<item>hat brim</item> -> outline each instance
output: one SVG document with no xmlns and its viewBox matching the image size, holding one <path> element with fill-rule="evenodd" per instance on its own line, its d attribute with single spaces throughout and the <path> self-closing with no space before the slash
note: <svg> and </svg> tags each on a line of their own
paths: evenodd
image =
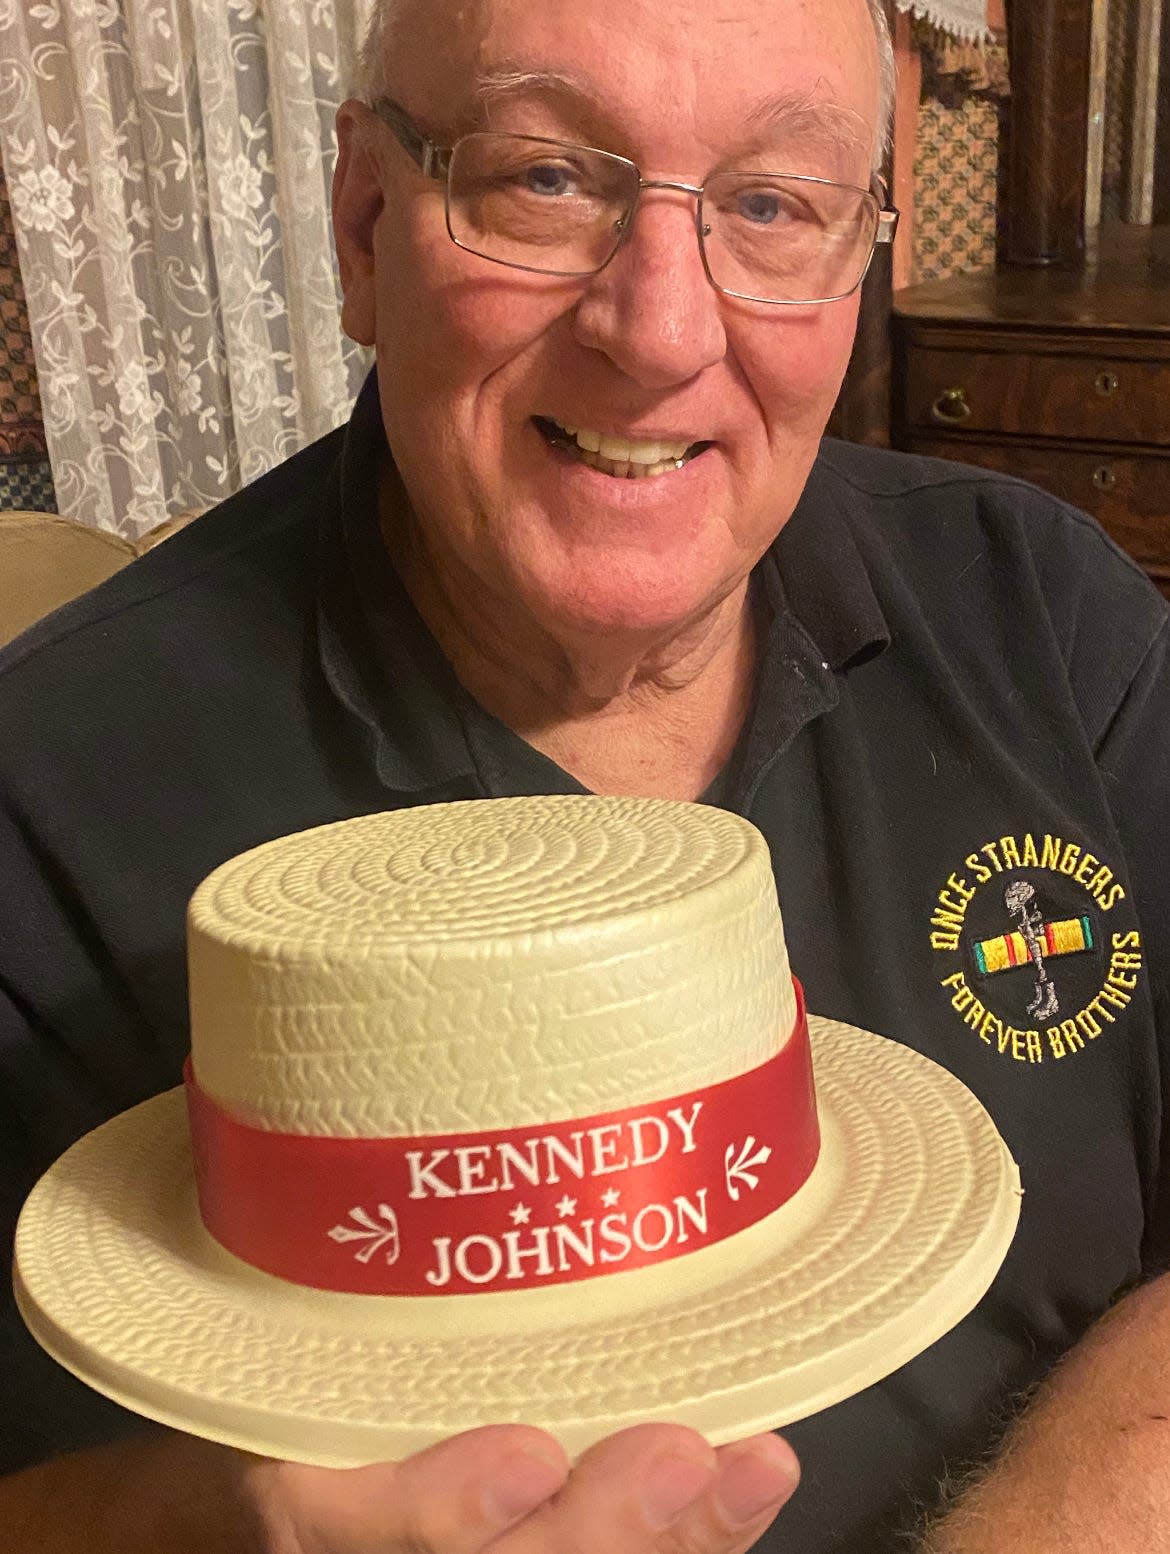
<svg viewBox="0 0 1170 1554">
<path fill-rule="evenodd" d="M 298 1287 L 249 1268 L 211 1240 L 198 1219 L 182 1091 L 172 1091 L 119 1116 L 75 1144 L 31 1193 L 18 1225 L 14 1277 L 18 1306 L 33 1335 L 55 1359 L 95 1389 L 161 1423 L 261 1454 L 340 1468 L 399 1458 L 476 1424 L 521 1421 L 549 1429 L 573 1456 L 614 1430 L 651 1418 L 688 1424 L 718 1443 L 798 1420 L 866 1388 L 926 1349 L 976 1306 L 1001 1264 L 1016 1228 L 1021 1194 L 1017 1169 L 984 1108 L 955 1077 L 911 1049 L 853 1027 L 809 1016 L 823 1144 L 814 1174 L 791 1202 L 748 1232 L 649 1270 L 614 1274 L 548 1290 L 422 1298 L 341 1295 Z"/>
</svg>

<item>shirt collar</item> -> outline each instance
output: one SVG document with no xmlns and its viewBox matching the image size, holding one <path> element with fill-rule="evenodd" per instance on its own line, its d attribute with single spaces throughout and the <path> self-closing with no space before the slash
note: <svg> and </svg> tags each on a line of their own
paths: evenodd
<svg viewBox="0 0 1170 1554">
<path fill-rule="evenodd" d="M 425 790 L 479 789 L 458 707 L 466 695 L 393 569 L 381 538 L 378 516 L 379 477 L 386 452 L 375 368 L 366 379 L 345 432 L 339 468 L 336 508 L 322 517 L 318 609 L 321 668 L 339 700 L 351 713 L 383 786 L 417 796 Z"/>
<path fill-rule="evenodd" d="M 735 780 L 734 807 L 746 815 L 764 777 L 803 728 L 834 709 L 840 700 L 839 678 L 849 669 L 882 651 L 891 640 L 865 563 L 840 506 L 840 497 L 824 478 L 819 460 L 791 517 L 760 562 L 754 575 L 770 618 L 758 668 L 754 702 L 741 743 L 742 754 Z"/>
<path fill-rule="evenodd" d="M 852 668 L 883 651 L 890 643 L 890 631 L 872 584 L 870 574 L 846 517 L 850 492 L 827 474 L 822 456 L 815 464 L 795 510 L 771 549 L 784 601 L 820 649 L 824 661 L 834 672 Z M 866 521 L 866 514 L 858 513 L 855 521 Z"/>
</svg>

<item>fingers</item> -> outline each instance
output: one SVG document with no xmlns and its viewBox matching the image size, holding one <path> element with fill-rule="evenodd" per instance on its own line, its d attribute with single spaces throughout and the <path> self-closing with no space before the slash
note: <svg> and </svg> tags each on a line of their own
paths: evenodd
<svg viewBox="0 0 1170 1554">
<path fill-rule="evenodd" d="M 698 1433 L 675 1426 L 648 1424 L 629 1428 L 592 1446 L 577 1462 L 566 1485 L 551 1503 L 542 1506 L 501 1539 L 492 1554 L 546 1554 L 554 1548 L 558 1554 L 628 1554 L 653 1548 L 657 1537 L 714 1484 L 716 1468 L 715 1452 Z"/>
<path fill-rule="evenodd" d="M 647 1423 L 602 1440 L 584 1454 L 571 1472 L 563 1450 L 548 1434 L 521 1426 L 489 1427 L 454 1437 L 399 1463 L 345 1471 L 273 1463 L 281 1515 L 268 1520 L 291 1534 L 273 1545 L 307 1554 L 480 1554 L 489 1547 L 493 1554 L 597 1554 L 741 1554 L 754 1543 L 795 1488 L 800 1473 L 792 1449 L 778 1437 L 766 1434 L 714 1450 L 697 1432 L 677 1426 Z"/>
<path fill-rule="evenodd" d="M 499 1540 L 492 1554 L 545 1554 L 553 1547 L 561 1554 L 664 1554 L 725 1554 L 749 1547 L 795 1488 L 799 1473 L 792 1450 L 776 1437 L 762 1436 L 715 1451 L 697 1433 L 676 1426 L 645 1425 L 628 1429 L 596 1445 L 583 1455 L 562 1491 Z"/>
<path fill-rule="evenodd" d="M 465 1433 L 409 1459 L 398 1468 L 406 1548 L 434 1549 L 435 1554 L 471 1554 L 556 1494 L 569 1477 L 569 1460 L 551 1435 L 516 1425 L 503 1425 Z"/>
<path fill-rule="evenodd" d="M 559 1490 L 568 1477 L 568 1462 L 559 1444 L 542 1432 L 522 1426 L 498 1426 L 463 1433 L 400 1462 L 344 1471 L 280 1464 L 278 1494 L 289 1546 L 310 1554 L 475 1554 Z"/>
<path fill-rule="evenodd" d="M 798 1460 L 789 1445 L 778 1436 L 765 1434 L 717 1449 L 717 1476 L 708 1493 L 692 1504 L 670 1528 L 659 1546 L 660 1554 L 709 1554 L 737 1554 L 755 1544 L 797 1487 L 800 1475 Z"/>
<path fill-rule="evenodd" d="M 473 1554 L 558 1493 L 569 1476 L 568 1459 L 559 1444 L 540 1431 L 519 1426 L 502 1426 L 475 1430 L 448 1440 L 399 1464 L 398 1494 L 399 1532 L 406 1550 L 424 1549 L 439 1554 Z"/>
</svg>

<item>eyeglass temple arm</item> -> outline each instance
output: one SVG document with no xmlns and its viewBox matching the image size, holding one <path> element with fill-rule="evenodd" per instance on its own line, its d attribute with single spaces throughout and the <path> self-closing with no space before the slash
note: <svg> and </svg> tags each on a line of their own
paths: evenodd
<svg viewBox="0 0 1170 1554">
<path fill-rule="evenodd" d="M 442 180 L 446 178 L 452 153 L 450 148 L 442 148 L 422 135 L 417 127 L 401 107 L 387 97 L 379 97 L 370 106 L 372 111 L 388 125 L 398 142 L 419 167 L 425 176 Z"/>
<path fill-rule="evenodd" d="M 887 184 L 882 176 L 875 173 L 872 183 L 873 192 L 878 199 L 881 206 L 878 215 L 878 226 L 874 241 L 875 245 L 890 244 L 894 241 L 899 221 L 899 212 L 890 206 L 890 194 Z"/>
</svg>

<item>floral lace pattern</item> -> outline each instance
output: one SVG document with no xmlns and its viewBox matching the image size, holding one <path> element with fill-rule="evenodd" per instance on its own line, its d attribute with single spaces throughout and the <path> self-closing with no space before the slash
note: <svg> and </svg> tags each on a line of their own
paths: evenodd
<svg viewBox="0 0 1170 1554">
<path fill-rule="evenodd" d="M 174 513 L 207 507 L 343 420 L 367 365 L 366 354 L 343 337 L 329 215 L 329 187 L 335 155 L 333 111 L 348 92 L 369 0 L 0 0 L 0 136 L 35 346 L 49 449 L 60 511 L 80 521 L 137 538 Z"/>
</svg>

